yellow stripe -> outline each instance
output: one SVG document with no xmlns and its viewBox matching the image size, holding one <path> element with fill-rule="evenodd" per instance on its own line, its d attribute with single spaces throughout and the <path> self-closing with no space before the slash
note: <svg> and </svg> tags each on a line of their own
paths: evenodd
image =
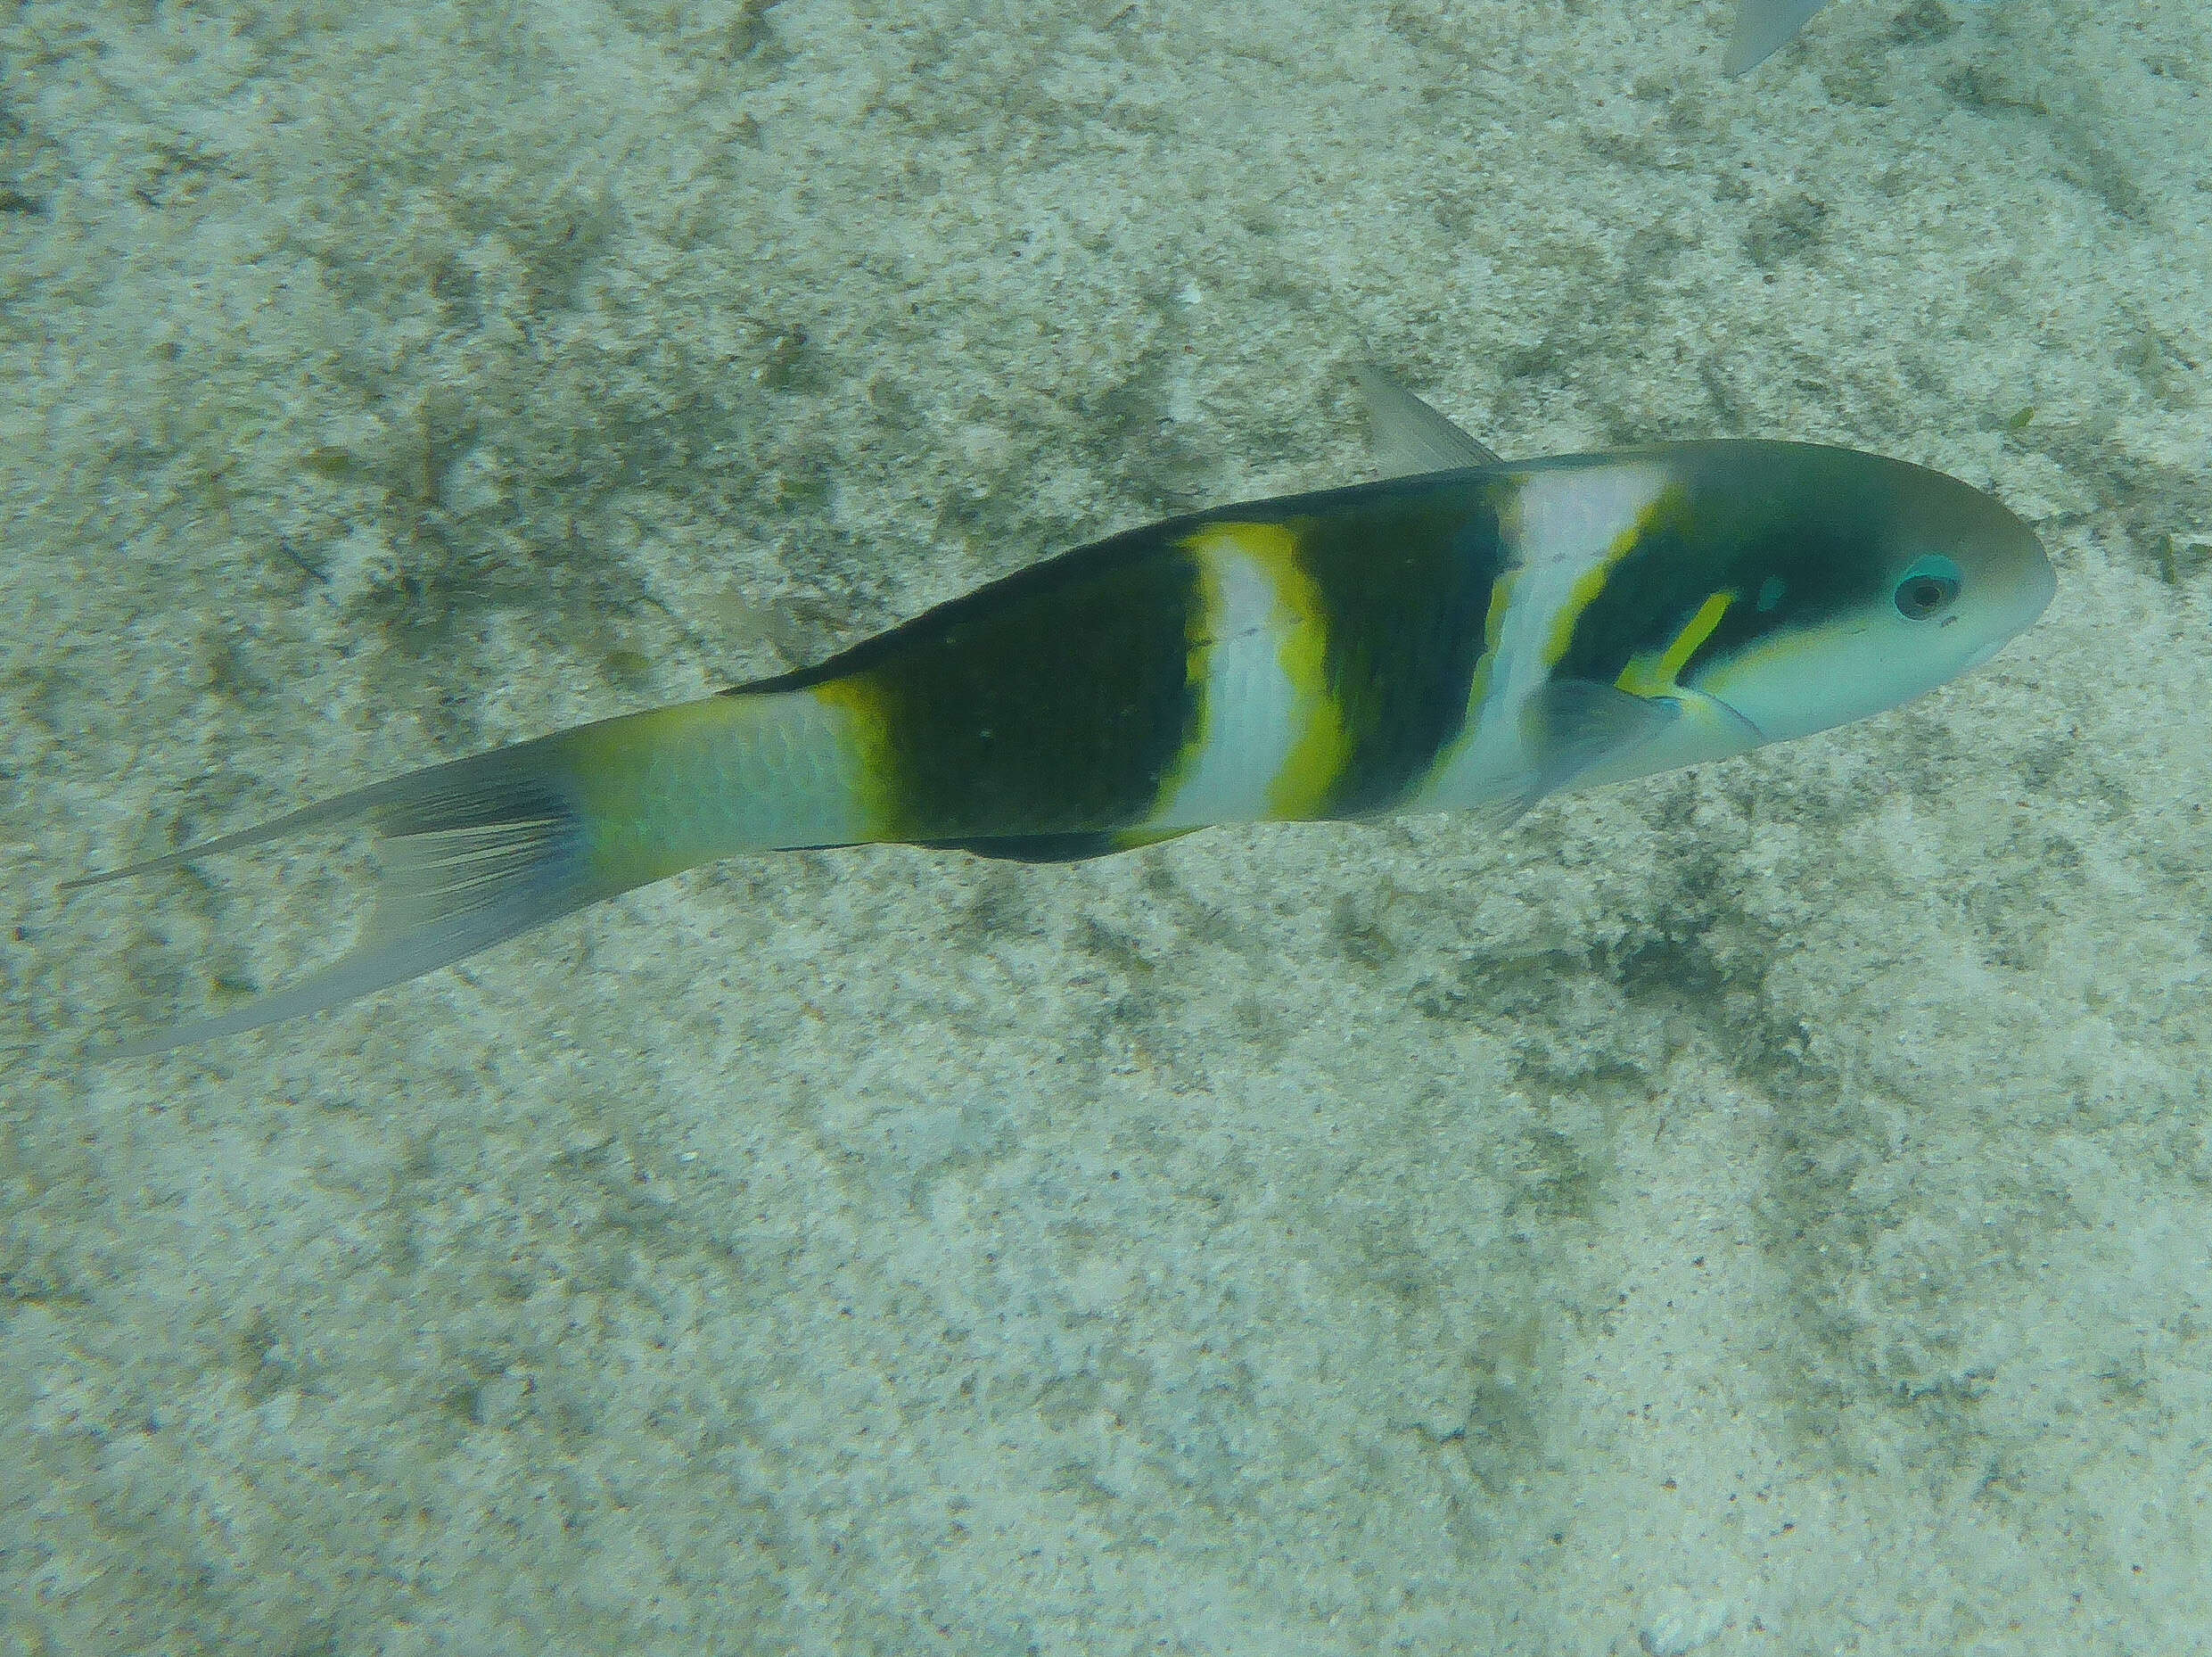
<svg viewBox="0 0 2212 1657">
<path fill-rule="evenodd" d="M 1275 820 L 1309 819 L 1320 809 L 1351 754 L 1341 706 L 1328 684 L 1326 655 L 1329 620 L 1321 593 L 1300 565 L 1298 523 L 1282 524 L 1225 523 L 1208 525 L 1185 540 L 1185 548 L 1200 556 L 1241 554 L 1266 574 L 1275 591 L 1279 628 L 1278 661 L 1295 697 L 1296 735 L 1268 791 L 1268 812 Z"/>
<path fill-rule="evenodd" d="M 818 704 L 844 716 L 847 758 L 855 783 L 855 804 L 860 816 L 862 832 L 853 837 L 884 841 L 900 838 L 904 804 L 896 797 L 893 781 L 898 771 L 893 763 L 888 721 L 879 688 L 863 672 L 817 685 L 808 692 Z"/>
<path fill-rule="evenodd" d="M 1662 653 L 1642 653 L 1632 658 L 1616 680 L 1619 688 L 1641 697 L 1663 697 L 1673 694 L 1679 672 L 1706 640 L 1739 596 L 1733 589 L 1714 592 Z"/>
<path fill-rule="evenodd" d="M 1462 724 L 1461 742 L 1471 738 L 1476 729 L 1500 652 L 1507 616 L 1510 608 L 1517 571 L 1509 567 L 1494 581 L 1485 622 L 1483 653 L 1471 680 L 1465 719 Z"/>
<path fill-rule="evenodd" d="M 1670 515 L 1687 512 L 1688 493 L 1679 485 L 1669 485 L 1649 502 L 1630 526 L 1615 538 L 1599 561 L 1575 581 L 1565 603 L 1554 619 L 1544 657 L 1547 665 L 1556 664 L 1566 656 L 1583 613 L 1604 589 L 1616 567 Z"/>
<path fill-rule="evenodd" d="M 1427 771 L 1425 786 L 1433 788 L 1481 735 L 1483 709 L 1488 698 L 1508 616 L 1511 607 L 1518 568 L 1510 565 L 1493 582 L 1484 628 L 1483 649 L 1471 677 L 1464 713 L 1458 732 L 1442 746 Z"/>
</svg>

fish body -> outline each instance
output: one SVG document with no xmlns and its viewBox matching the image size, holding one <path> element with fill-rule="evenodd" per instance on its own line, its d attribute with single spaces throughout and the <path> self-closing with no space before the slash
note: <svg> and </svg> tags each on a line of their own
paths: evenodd
<svg viewBox="0 0 2212 1657">
<path fill-rule="evenodd" d="M 2048 603 L 2052 573 L 2032 532 L 1986 494 L 1922 467 L 1835 448 L 1750 440 L 1689 443 L 1504 464 L 1404 392 L 1372 383 L 1386 459 L 1476 463 L 1195 514 L 1111 537 L 999 580 L 809 668 L 675 706 L 619 717 L 401 777 L 117 874 L 142 873 L 296 831 L 367 819 L 383 836 L 385 891 L 369 940 L 327 971 L 221 1015 L 133 1043 L 136 1052 L 275 1022 L 415 976 L 603 897 L 732 854 L 895 841 L 1042 861 L 1098 855 L 1219 824 L 1477 808 L 1506 818 L 1545 796 L 1711 760 L 1867 715 L 1929 689 L 1990 655 Z"/>
</svg>

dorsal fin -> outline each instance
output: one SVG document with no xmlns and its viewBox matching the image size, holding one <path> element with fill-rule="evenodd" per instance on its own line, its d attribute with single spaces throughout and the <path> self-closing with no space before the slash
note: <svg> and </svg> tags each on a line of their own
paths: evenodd
<svg viewBox="0 0 2212 1657">
<path fill-rule="evenodd" d="M 1469 467 L 1501 465 L 1501 457 L 1373 365 L 1361 365 L 1357 372 L 1369 405 L 1377 461 L 1385 479 Z"/>
<path fill-rule="evenodd" d="M 1827 0 L 1740 0 L 1732 36 L 1725 61 L 1726 72 L 1731 77 L 1740 76 L 1760 63 L 1790 40 Z"/>
</svg>

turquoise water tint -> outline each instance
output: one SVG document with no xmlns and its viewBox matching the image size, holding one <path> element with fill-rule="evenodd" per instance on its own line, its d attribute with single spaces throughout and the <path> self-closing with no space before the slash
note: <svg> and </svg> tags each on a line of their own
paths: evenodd
<svg viewBox="0 0 2212 1657">
<path fill-rule="evenodd" d="M 1174 0 L 577 0 L 562 4 L 24 3 L 0 18 L 0 518 L 11 601 L 0 616 L 0 1651 L 33 1653 L 1457 1654 L 2176 1653 L 2212 1649 L 2212 13 L 2198 0 L 1848 0 L 1739 79 L 1723 74 L 1732 5 Z M 59 882 L 437 759 L 799 665 L 1045 554 L 1179 510 L 1372 476 L 1357 367 L 1376 360 L 1509 458 L 1703 435 L 1817 439 L 1921 462 L 1988 490 L 2036 527 L 2060 573 L 2046 617 L 1992 662 L 1901 712 L 1741 758 L 1545 805 L 1508 829 L 1472 817 L 1213 831 L 1104 861 L 1041 868 L 892 849 L 742 860 L 659 885 L 319 1018 L 125 1064 L 83 1059 L 115 1026 L 217 1011 L 341 948 L 367 848 L 315 841 L 70 897 Z"/>
</svg>

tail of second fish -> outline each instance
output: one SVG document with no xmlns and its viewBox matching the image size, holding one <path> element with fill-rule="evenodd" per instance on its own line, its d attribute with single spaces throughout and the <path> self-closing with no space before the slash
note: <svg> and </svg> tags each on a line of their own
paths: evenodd
<svg viewBox="0 0 2212 1657">
<path fill-rule="evenodd" d="M 153 873 L 298 834 L 367 824 L 377 836 L 380 871 L 376 907 L 359 943 L 329 967 L 224 1013 L 170 1026 L 103 1051 L 102 1057 L 132 1057 L 251 1029 L 344 1002 L 458 960 L 574 910 L 697 864 L 747 849 L 830 844 L 858 837 L 856 789 L 835 705 L 814 697 L 724 696 L 591 724 L 379 782 L 167 855 L 67 882 L 66 891 Z"/>
</svg>

